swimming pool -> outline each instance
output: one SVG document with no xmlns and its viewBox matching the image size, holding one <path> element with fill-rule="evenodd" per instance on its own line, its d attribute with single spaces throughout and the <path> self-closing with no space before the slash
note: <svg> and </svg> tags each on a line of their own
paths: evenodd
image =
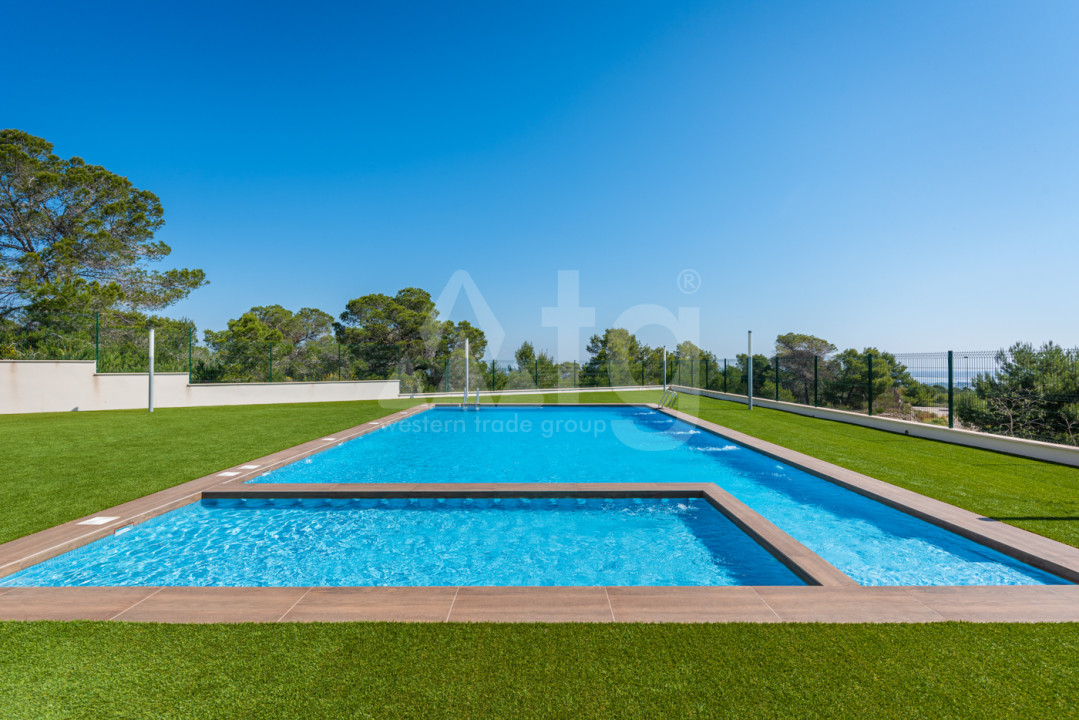
<svg viewBox="0 0 1079 720">
<path fill-rule="evenodd" d="M 435 408 L 254 479 L 255 483 L 613 483 L 649 482 L 715 483 L 862 585 L 996 585 L 1067 584 L 1064 580 L 898 510 L 777 461 L 657 411 L 641 407 L 543 407 L 485 408 L 481 409 Z"/>
<path fill-rule="evenodd" d="M 652 498 L 606 499 L 565 497 L 561 498 L 287 499 L 204 499 L 0 579 L 0 587 L 25 586 L 563 586 L 803 585 L 802 581 L 701 498 Z"/>
</svg>

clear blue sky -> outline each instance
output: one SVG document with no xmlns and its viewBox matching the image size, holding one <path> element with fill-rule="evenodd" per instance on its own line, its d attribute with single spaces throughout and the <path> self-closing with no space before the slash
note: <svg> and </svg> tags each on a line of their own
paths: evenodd
<svg viewBox="0 0 1079 720">
<path fill-rule="evenodd" d="M 842 347 L 874 345 L 894 352 L 996 347 L 1021 339 L 1079 345 L 1075 283 L 1079 251 L 1079 4 L 1063 1 L 975 2 L 448 3 L 5 3 L 0 126 L 20 128 L 54 142 L 58 153 L 106 166 L 161 196 L 168 224 L 158 237 L 173 246 L 170 265 L 205 268 L 211 284 L 168 312 L 216 329 L 254 305 L 313 306 L 337 315 L 351 297 L 419 285 L 437 295 L 455 270 L 468 270 L 507 332 L 502 359 L 524 338 L 554 350 L 555 330 L 541 327 L 541 307 L 555 305 L 557 270 L 580 270 L 582 304 L 595 307 L 598 330 L 635 304 L 700 307 L 703 345 L 724 357 L 742 350 L 747 328 L 764 350 L 781 331 L 816 333 Z M 680 293 L 676 277 L 687 268 L 700 273 L 699 293 Z M 675 340 L 654 327 L 640 334 L 655 345 Z"/>
</svg>

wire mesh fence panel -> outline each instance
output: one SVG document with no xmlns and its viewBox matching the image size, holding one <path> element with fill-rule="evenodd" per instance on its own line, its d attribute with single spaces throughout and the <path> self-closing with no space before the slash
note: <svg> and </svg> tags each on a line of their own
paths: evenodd
<svg viewBox="0 0 1079 720">
<path fill-rule="evenodd" d="M 561 363 L 557 366 L 559 387 L 564 388 L 576 388 L 580 369 L 580 364 L 575 362 L 565 362 Z"/>
<path fill-rule="evenodd" d="M 443 357 L 435 357 L 425 351 L 411 352 L 407 349 L 402 349 L 400 361 L 401 391 L 411 393 L 428 393 L 445 391 L 448 387 L 448 359 Z"/>
<path fill-rule="evenodd" d="M 49 313 L 45 314 L 26 315 L 0 320 L 0 359 L 23 360 L 94 360 L 96 355 L 96 336 L 97 318 L 92 314 Z"/>
<path fill-rule="evenodd" d="M 312 382 L 346 380 L 346 363 L 349 359 L 356 360 L 356 353 L 350 353 L 350 346 L 343 346 L 328 339 L 323 339 L 300 344 L 283 343 L 274 346 L 274 374 L 282 381 L 297 381 Z M 396 367 L 392 367 L 391 372 L 396 377 Z"/>
<path fill-rule="evenodd" d="M 538 380 L 537 384 L 540 389 L 558 389 L 563 387 L 562 376 L 557 365 L 553 363 L 538 363 L 535 374 Z"/>
<path fill-rule="evenodd" d="M 144 373 L 149 371 L 149 328 L 142 322 L 131 325 L 102 325 L 97 334 L 97 373 Z M 156 372 L 187 372 L 189 368 L 189 350 L 190 326 L 155 326 L 154 356 L 154 368 Z"/>
<path fill-rule="evenodd" d="M 611 387 L 621 387 L 639 385 L 640 371 L 639 363 L 629 359 L 618 359 L 607 363 L 607 381 L 606 386 Z"/>
<path fill-rule="evenodd" d="M 400 348 L 395 345 L 364 344 L 360 345 L 340 345 L 342 357 L 341 366 L 341 380 L 388 380 L 397 379 L 404 371 Z"/>
<path fill-rule="evenodd" d="M 611 387 L 611 371 L 609 365 L 605 364 L 589 363 L 583 366 L 578 377 L 578 387 L 585 388 L 607 388 Z"/>
<path fill-rule="evenodd" d="M 218 342 L 196 354 L 191 374 L 191 383 L 266 382 L 274 382 L 274 344 L 269 342 Z"/>
<path fill-rule="evenodd" d="M 690 387 L 699 387 L 699 372 L 698 363 L 699 358 L 695 356 L 682 356 L 674 355 L 669 358 L 670 363 L 673 359 L 674 366 L 675 384 Z"/>
<path fill-rule="evenodd" d="M 505 389 L 511 373 L 515 369 L 511 363 L 500 363 L 492 359 L 488 365 L 487 372 L 487 387 L 489 391 L 497 392 Z"/>
<path fill-rule="evenodd" d="M 159 372 L 188 372 L 190 357 L 189 339 L 194 330 L 190 322 L 145 317 L 121 313 L 83 314 L 50 313 L 46 314 L 27 314 L 17 318 L 0 321 L 0 359 L 23 360 L 79 360 L 96 361 L 96 371 L 102 373 L 146 373 L 149 368 L 149 330 L 152 324 L 155 331 L 155 369 Z"/>
<path fill-rule="evenodd" d="M 602 388 L 622 386 L 657 385 L 662 384 L 662 361 L 627 360 L 619 362 L 581 364 L 577 362 L 533 362 L 526 365 L 520 365 L 511 361 L 495 361 L 480 363 L 484 373 L 484 389 L 489 391 L 566 389 L 583 388 Z"/>
<path fill-rule="evenodd" d="M 413 394 L 427 392 L 426 382 L 426 375 L 417 372 L 415 366 L 409 358 L 406 357 L 401 360 L 401 371 L 399 379 L 399 392 L 403 394 Z"/>
<path fill-rule="evenodd" d="M 402 370 L 397 346 L 380 345 L 341 345 L 328 340 L 317 340 L 304 343 L 237 342 L 217 342 L 208 347 L 192 345 L 189 350 L 192 383 L 265 382 L 311 382 L 397 379 Z"/>
<path fill-rule="evenodd" d="M 699 387 L 708 391 L 723 392 L 723 361 L 714 359 L 710 357 L 706 357 L 701 360 L 698 375 L 700 378 L 700 383 Z"/>
<path fill-rule="evenodd" d="M 949 425 L 949 354 L 939 353 L 900 353 L 893 356 L 896 362 L 896 390 L 899 394 L 900 405 L 892 414 L 903 419 L 945 426 Z"/>
<path fill-rule="evenodd" d="M 868 360 L 856 353 L 841 361 L 833 359 L 818 368 L 818 406 L 823 407 L 861 413 L 869 413 L 870 387 Z"/>
<path fill-rule="evenodd" d="M 1039 348 L 1019 343 L 1006 350 L 892 354 L 872 349 L 817 356 L 794 349 L 775 355 L 717 359 L 706 351 L 687 351 L 685 345 L 665 357 L 659 351 L 641 357 L 599 356 L 586 363 L 554 363 L 545 355 L 522 364 L 472 358 L 468 364 L 468 390 L 500 391 L 674 384 L 745 396 L 752 362 L 753 394 L 755 398 L 784 401 L 1079 446 L 1079 349 L 1065 349 L 1050 343 Z M 339 344 L 329 337 L 296 343 L 215 340 L 209 332 L 205 343 L 198 342 L 192 322 L 124 313 L 25 313 L 0 320 L 0 360 L 94 360 L 100 373 L 143 373 L 149 369 L 149 323 L 155 327 L 155 371 L 189 372 L 192 383 L 399 380 L 401 393 L 465 392 L 465 353 L 460 348 L 445 356 L 435 356 L 432 346 L 409 350 L 397 345 Z"/>
<path fill-rule="evenodd" d="M 1003 362 L 1010 358 L 1008 351 L 956 351 L 953 357 L 954 400 L 956 415 L 962 425 L 980 429 L 993 428 L 999 424 L 993 416 L 996 410 L 1003 415 L 1008 415 L 1011 410 L 1003 402 L 999 408 L 993 408 L 996 403 L 994 388 L 1000 375 Z M 1018 428 L 1010 427 L 1004 434 L 1014 434 Z"/>
<path fill-rule="evenodd" d="M 502 369 L 496 377 L 497 383 L 496 388 L 502 390 L 532 390 L 537 389 L 537 381 L 534 366 L 523 365 L 507 362 L 499 365 Z"/>
<path fill-rule="evenodd" d="M 773 374 L 775 378 L 774 389 L 778 391 L 775 399 L 809 405 L 813 405 L 815 401 L 816 382 L 819 375 L 819 358 L 811 353 L 790 353 L 785 355 L 778 355 L 772 359 Z"/>
<path fill-rule="evenodd" d="M 739 363 L 738 359 L 731 358 L 724 361 L 724 366 L 720 382 L 720 391 L 726 393 L 745 396 L 747 393 L 747 379 L 744 364 Z"/>
<path fill-rule="evenodd" d="M 651 386 L 660 386 L 664 384 L 663 365 L 663 361 L 662 356 L 653 355 L 652 357 L 642 359 L 640 364 L 641 378 L 640 385 Z"/>
<path fill-rule="evenodd" d="M 445 391 L 452 392 L 463 392 L 465 387 L 466 364 L 463 352 L 452 355 L 446 358 L 444 374 Z M 470 385 L 472 381 L 470 366 L 469 379 Z"/>
<path fill-rule="evenodd" d="M 1079 446 L 1079 349 L 1065 349 L 1051 344 L 1038 349 L 1028 346 L 1019 346 L 996 352 L 955 352 L 954 359 L 956 383 L 955 404 L 956 416 L 963 426 L 991 433 Z"/>
</svg>

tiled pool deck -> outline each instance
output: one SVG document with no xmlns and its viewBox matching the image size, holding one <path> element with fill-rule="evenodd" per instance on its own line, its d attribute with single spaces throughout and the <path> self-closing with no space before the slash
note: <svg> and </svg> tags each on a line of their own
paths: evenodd
<svg viewBox="0 0 1079 720">
<path fill-rule="evenodd" d="M 312 441 L 8 543 L 0 546 L 0 577 L 191 502 L 207 497 L 306 496 L 396 497 L 407 496 L 510 496 L 703 497 L 807 582 L 805 587 L 281 587 L 259 588 L 209 587 L 114 587 L 0 588 L 0 620 L 77 619 L 165 622 L 423 621 L 428 622 L 925 622 L 939 621 L 1008 622 L 1079 621 L 1079 586 L 924 587 L 862 587 L 717 486 L 709 484 L 533 484 L 241 485 L 252 477 L 430 408 L 418 406 L 319 440 Z M 1069 546 L 678 412 L 662 411 L 799 468 L 852 489 L 1074 581 L 1079 580 L 1079 549 Z M 111 519 L 98 526 L 84 523 L 97 517 Z"/>
</svg>

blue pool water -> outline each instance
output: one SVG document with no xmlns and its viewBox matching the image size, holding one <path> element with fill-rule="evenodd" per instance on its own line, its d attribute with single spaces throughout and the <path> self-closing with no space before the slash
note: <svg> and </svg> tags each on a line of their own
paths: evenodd
<svg viewBox="0 0 1079 720">
<path fill-rule="evenodd" d="M 802 585 L 801 581 L 702 499 L 505 499 L 344 499 L 202 500 L 1 579 L 0 586 L 241 586 L 670 585 Z"/>
<path fill-rule="evenodd" d="M 863 585 L 986 585 L 1065 584 L 1061 579 L 923 521 L 655 411 L 636 407 L 545 407 L 469 410 L 436 408 L 259 477 L 254 482 L 288 483 L 575 482 L 715 482 Z"/>
</svg>

